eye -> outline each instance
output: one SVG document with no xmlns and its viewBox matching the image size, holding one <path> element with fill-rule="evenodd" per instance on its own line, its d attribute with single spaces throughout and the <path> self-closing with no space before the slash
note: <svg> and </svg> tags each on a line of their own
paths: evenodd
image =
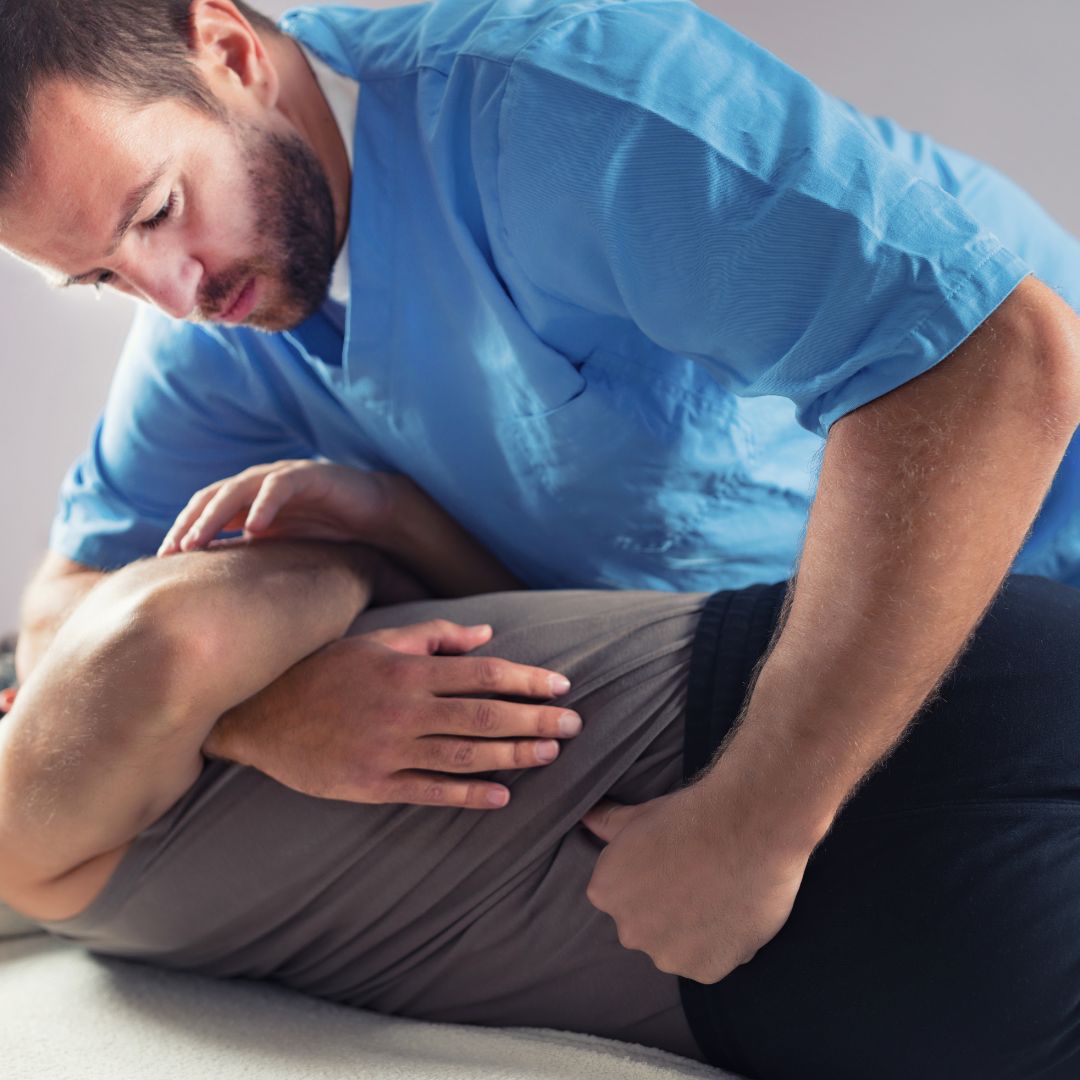
<svg viewBox="0 0 1080 1080">
<path fill-rule="evenodd" d="M 168 220 L 172 213 L 175 207 L 176 198 L 175 193 L 170 193 L 168 200 L 165 204 L 154 217 L 142 223 L 142 227 L 147 230 L 153 230 L 158 228 Z"/>
<path fill-rule="evenodd" d="M 95 288 L 99 289 L 112 283 L 115 279 L 115 274 L 110 271 L 104 271 L 90 284 L 93 284 Z"/>
</svg>

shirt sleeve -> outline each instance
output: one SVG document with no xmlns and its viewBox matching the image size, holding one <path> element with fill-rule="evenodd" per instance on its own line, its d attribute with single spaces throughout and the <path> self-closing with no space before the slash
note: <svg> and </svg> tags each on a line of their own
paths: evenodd
<svg viewBox="0 0 1080 1080">
<path fill-rule="evenodd" d="M 281 420 L 290 414 L 288 404 L 254 362 L 214 330 L 176 322 L 149 308 L 141 308 L 125 346 L 103 411 L 88 448 L 64 477 L 49 547 L 65 557 L 98 569 L 112 570 L 141 557 L 153 556 L 178 512 L 198 489 L 252 465 L 284 458 L 314 456 L 308 441 Z"/>
<path fill-rule="evenodd" d="M 553 301 L 628 320 L 660 347 L 701 361 L 733 394 L 781 395 L 794 401 L 801 425 L 824 436 L 834 420 L 929 369 L 956 348 L 1001 303 L 1030 269 L 944 190 L 920 177 L 841 102 L 726 25 L 683 0 L 629 0 L 575 13 L 540 33 L 516 55 L 507 77 L 500 112 L 498 199 L 507 256 L 529 283 Z"/>
</svg>

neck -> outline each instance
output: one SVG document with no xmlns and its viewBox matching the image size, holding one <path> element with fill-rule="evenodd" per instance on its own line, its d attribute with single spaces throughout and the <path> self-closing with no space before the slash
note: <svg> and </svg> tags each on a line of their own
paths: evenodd
<svg viewBox="0 0 1080 1080">
<path fill-rule="evenodd" d="M 335 254 L 340 253 L 348 228 L 352 175 L 347 150 L 335 117 L 301 48 L 294 40 L 284 35 L 277 35 L 266 43 L 280 79 L 279 108 L 306 140 L 323 167 L 329 182 L 335 210 L 336 240 Z"/>
</svg>

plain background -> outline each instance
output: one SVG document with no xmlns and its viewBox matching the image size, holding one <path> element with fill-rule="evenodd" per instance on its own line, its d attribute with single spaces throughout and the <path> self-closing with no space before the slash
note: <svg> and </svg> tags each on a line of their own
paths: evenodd
<svg viewBox="0 0 1080 1080">
<path fill-rule="evenodd" d="M 702 0 L 702 5 L 834 93 L 872 114 L 883 114 L 996 165 L 1029 189 L 1063 225 L 1080 234 L 1080 211 L 1075 194 L 1080 162 L 1080 94 L 1070 75 L 1080 34 L 1080 5 L 1071 0 L 907 0 L 903 3 L 873 0 Z M 132 309 L 123 298 L 55 293 L 32 269 L 0 255 L 0 287 L 4 332 L 0 372 L 0 456 L 5 474 L 0 512 L 0 632 L 15 628 L 21 587 L 45 548 L 58 485 L 68 465 L 84 447 L 101 406 Z M 267 0 L 258 6 L 275 15 L 294 5 Z M 367 7 L 395 6 L 376 0 Z"/>
</svg>

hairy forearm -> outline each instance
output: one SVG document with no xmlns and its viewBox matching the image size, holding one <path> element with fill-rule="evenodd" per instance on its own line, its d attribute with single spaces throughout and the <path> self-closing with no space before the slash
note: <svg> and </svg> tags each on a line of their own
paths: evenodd
<svg viewBox="0 0 1080 1080">
<path fill-rule="evenodd" d="M 161 815 L 199 775 L 201 744 L 221 713 L 262 688 L 302 658 L 343 634 L 369 597 L 370 555 L 349 545 L 282 542 L 215 551 L 133 565 L 102 582 L 63 626 L 45 657 L 20 692 L 14 710 L 0 726 L 0 851 L 32 852 L 42 876 L 70 869 L 78 859 L 119 846 Z"/>
<path fill-rule="evenodd" d="M 777 809 L 777 829 L 804 830 L 799 842 L 819 839 L 857 783 L 889 751 L 960 652 L 999 587 L 1039 508 L 1080 416 L 1075 315 L 1050 291 L 1030 277 L 964 345 L 932 371 L 837 422 L 828 438 L 818 492 L 782 630 L 758 676 L 742 720 L 714 770 L 719 783 L 756 775 L 756 790 Z"/>
</svg>

